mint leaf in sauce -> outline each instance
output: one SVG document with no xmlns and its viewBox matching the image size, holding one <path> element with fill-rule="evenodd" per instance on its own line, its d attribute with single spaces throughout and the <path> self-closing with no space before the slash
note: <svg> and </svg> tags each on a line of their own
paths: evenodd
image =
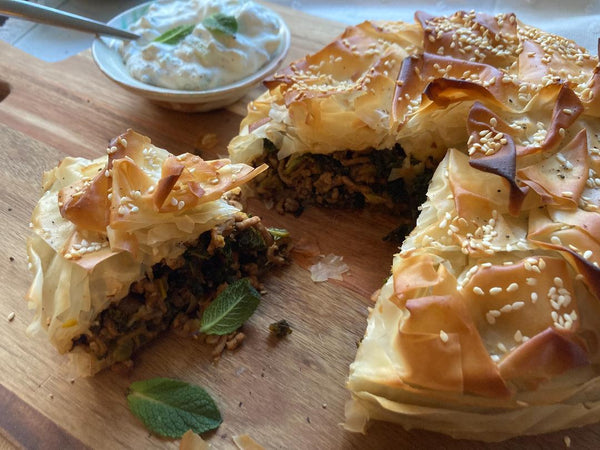
<svg viewBox="0 0 600 450">
<path fill-rule="evenodd" d="M 251 316 L 258 306 L 261 298 L 259 293 L 253 288 L 248 279 L 240 279 L 230 285 L 216 297 L 214 301 L 207 307 L 202 316 L 200 331 L 207 334 L 225 335 L 234 331 L 238 328 Z"/>
<path fill-rule="evenodd" d="M 237 33 L 238 29 L 238 24 L 236 18 L 232 16 L 221 13 L 214 13 L 204 19 L 202 23 L 209 31 L 213 32 L 220 32 L 228 35 L 233 36 Z"/>
<path fill-rule="evenodd" d="M 195 25 L 179 25 L 167 31 L 159 36 L 152 41 L 162 43 L 169 45 L 175 45 L 182 41 L 186 37 L 194 31 Z"/>
<path fill-rule="evenodd" d="M 151 432 L 165 437 L 179 438 L 191 428 L 195 433 L 202 433 L 216 428 L 221 424 L 222 420 L 219 410 L 210 395 L 202 388 L 182 381 L 166 378 L 154 378 L 152 379 L 135 382 L 130 385 L 127 397 L 130 409 L 144 424 Z"/>
</svg>

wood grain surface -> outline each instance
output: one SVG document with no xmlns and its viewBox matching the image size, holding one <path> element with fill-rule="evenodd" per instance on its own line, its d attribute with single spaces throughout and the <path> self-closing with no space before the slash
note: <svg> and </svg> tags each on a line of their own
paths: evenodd
<svg viewBox="0 0 600 450">
<path fill-rule="evenodd" d="M 240 349 L 224 354 L 219 363 L 213 363 L 208 346 L 168 333 L 139 353 L 133 373 L 126 377 L 107 370 L 92 378 L 71 379 L 67 358 L 58 354 L 43 336 L 27 337 L 25 330 L 33 315 L 23 299 L 31 279 L 27 266 L 25 246 L 31 212 L 39 196 L 41 175 L 67 155 L 94 157 L 102 155 L 109 140 L 129 128 L 150 136 L 155 144 L 177 153 L 191 151 L 206 157 L 226 154 L 225 145 L 236 133 L 248 99 L 261 91 L 259 86 L 246 98 L 226 110 L 201 114 L 187 114 L 164 110 L 119 88 L 97 71 L 88 51 L 61 63 L 46 64 L 0 41 L 0 98 L 9 93 L 0 103 L 0 245 L 2 249 L 0 317 L 0 448 L 177 448 L 179 441 L 161 439 L 149 433 L 129 411 L 124 397 L 130 382 L 157 376 L 172 377 L 202 385 L 213 395 L 225 419 L 219 429 L 203 436 L 217 449 L 235 448 L 231 436 L 247 433 L 268 449 L 292 449 L 491 448 L 564 448 L 564 436 L 570 436 L 572 448 L 596 448 L 600 437 L 600 425 L 540 436 L 520 438 L 496 444 L 459 441 L 438 434 L 414 430 L 409 432 L 391 424 L 375 423 L 366 436 L 346 432 L 338 425 L 344 420 L 344 405 L 350 396 L 344 387 L 347 371 L 365 327 L 370 294 L 386 279 L 395 247 L 381 238 L 394 227 L 395 217 L 377 213 L 308 209 L 300 217 L 282 216 L 253 200 L 248 207 L 269 225 L 288 228 L 295 237 L 316 240 L 322 253 L 342 255 L 351 269 L 342 282 L 313 283 L 307 270 L 297 263 L 273 273 L 266 279 L 267 292 L 256 314 L 243 326 L 247 337 Z M 342 30 L 342 25 L 275 6 L 292 30 L 292 46 L 288 61 L 320 48 Z M 293 334 L 276 343 L 269 337 L 268 324 L 284 318 L 293 326 Z M 212 149 L 202 148 L 202 137 L 214 132 L 219 143 Z M 14 311 L 14 321 L 6 319 Z"/>
</svg>

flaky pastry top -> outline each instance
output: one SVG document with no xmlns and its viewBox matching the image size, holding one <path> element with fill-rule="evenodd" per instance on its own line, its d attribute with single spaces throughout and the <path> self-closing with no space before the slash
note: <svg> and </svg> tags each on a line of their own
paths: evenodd
<svg viewBox="0 0 600 450">
<path fill-rule="evenodd" d="M 30 308 L 36 310 L 35 318 L 28 330 L 32 332 L 46 330 L 52 343 L 63 353 L 71 349 L 73 339 L 87 331 L 99 313 L 126 295 L 132 283 L 144 277 L 154 264 L 179 256 L 185 251 L 185 244 L 192 242 L 203 232 L 231 218 L 239 210 L 222 198 L 224 194 L 240 186 L 261 172 L 266 167 L 253 168 L 245 164 L 233 164 L 227 159 L 208 161 L 188 153 L 176 156 L 152 144 L 149 138 L 130 130 L 111 141 L 104 156 L 91 160 L 67 157 L 55 168 L 45 173 L 42 182 L 43 193 L 32 214 L 32 233 L 27 242 L 29 262 L 34 279 L 27 296 Z"/>
<path fill-rule="evenodd" d="M 390 22 L 366 22 L 347 28 L 342 35 L 316 53 L 296 61 L 264 83 L 269 90 L 249 104 L 247 116 L 242 122 L 239 135 L 230 142 L 229 151 L 233 161 L 250 162 L 263 152 L 263 139 L 270 139 L 279 150 L 280 159 L 295 153 L 330 153 L 341 150 L 388 149 L 400 141 L 406 153 L 422 161 L 431 156 L 440 161 L 447 147 L 464 145 L 466 134 L 464 124 L 470 105 L 475 100 L 504 106 L 509 117 L 509 125 L 520 130 L 518 145 L 532 148 L 544 139 L 553 141 L 561 128 L 567 129 L 579 114 L 576 103 L 582 103 L 597 115 L 598 110 L 596 57 L 573 42 L 522 23 L 512 14 L 489 15 L 462 11 L 448 17 L 434 17 L 421 12 L 415 13 L 416 23 Z M 563 113 L 552 121 L 536 106 L 555 100 L 555 90 L 564 86 L 570 93 L 562 97 L 564 109 L 572 110 L 573 114 Z"/>
<path fill-rule="evenodd" d="M 416 226 L 394 258 L 391 276 L 379 293 L 348 380 L 353 399 L 348 408 L 346 428 L 362 431 L 369 417 L 398 421 L 409 427 L 424 427 L 458 436 L 492 440 L 559 429 L 596 421 L 600 413 L 600 110 L 600 71 L 597 58 L 571 41 L 519 22 L 513 14 L 491 15 L 461 11 L 447 17 L 434 17 L 418 11 L 414 25 L 396 22 L 366 22 L 350 28 L 323 49 L 296 62 L 265 83 L 268 91 L 251 103 L 238 135 L 228 147 L 234 161 L 252 161 L 263 152 L 265 138 L 275 144 L 280 159 L 296 153 L 329 153 L 341 150 L 386 150 L 399 143 L 411 160 L 438 164 Z M 390 179 L 403 175 L 403 167 L 391 172 Z"/>
</svg>

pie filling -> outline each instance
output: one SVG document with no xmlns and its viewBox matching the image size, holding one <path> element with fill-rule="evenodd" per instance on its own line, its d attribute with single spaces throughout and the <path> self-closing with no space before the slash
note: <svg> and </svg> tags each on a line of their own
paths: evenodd
<svg viewBox="0 0 600 450">
<path fill-rule="evenodd" d="M 254 287 L 261 287 L 257 277 L 269 266 L 283 264 L 287 255 L 288 238 L 280 232 L 272 233 L 255 217 L 249 217 L 243 213 L 238 213 L 234 219 L 201 234 L 197 240 L 187 245 L 185 252 L 178 257 L 155 264 L 145 277 L 131 285 L 128 295 L 114 303 L 100 314 L 88 333 L 84 334 L 73 340 L 73 346 L 82 348 L 106 366 L 129 360 L 136 350 L 170 327 L 185 335 L 196 335 L 198 331 L 203 311 L 226 285 L 240 278 L 249 278 Z"/>
</svg>

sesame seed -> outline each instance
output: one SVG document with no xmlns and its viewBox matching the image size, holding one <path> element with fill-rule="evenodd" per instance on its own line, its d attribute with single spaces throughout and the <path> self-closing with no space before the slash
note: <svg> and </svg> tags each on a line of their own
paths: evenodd
<svg viewBox="0 0 600 450">
<path fill-rule="evenodd" d="M 538 294 L 536 292 L 532 292 L 530 298 L 531 296 L 531 300 L 533 304 L 534 303 L 538 300 Z"/>
<path fill-rule="evenodd" d="M 512 310 L 518 310 L 522 308 L 525 304 L 523 301 L 517 301 L 512 304 Z"/>
<path fill-rule="evenodd" d="M 591 250 L 586 250 L 582 255 L 584 259 L 588 260 L 592 257 L 593 253 Z"/>
<path fill-rule="evenodd" d="M 518 290 L 519 286 L 517 283 L 514 282 L 510 284 L 506 289 L 507 292 L 513 292 L 517 290 Z"/>
<path fill-rule="evenodd" d="M 178 204 L 178 200 L 174 197 L 172 197 L 170 202 L 172 206 L 177 206 Z"/>
<path fill-rule="evenodd" d="M 500 287 L 493 287 L 489 289 L 490 296 L 491 295 L 496 295 L 502 292 L 502 288 Z"/>
<path fill-rule="evenodd" d="M 503 343 L 499 342 L 497 345 L 498 349 L 503 352 L 505 353 L 507 352 L 507 348 L 506 347 Z"/>
<path fill-rule="evenodd" d="M 517 330 L 513 336 L 515 341 L 517 342 L 521 342 L 523 338 L 523 336 L 520 330 Z"/>
<path fill-rule="evenodd" d="M 553 279 L 555 285 L 559 287 L 563 287 L 563 280 L 559 277 L 555 277 L 554 280 Z"/>
<path fill-rule="evenodd" d="M 15 312 L 10 312 L 7 317 L 7 321 L 10 322 L 12 322 L 14 320 L 15 316 Z"/>
<path fill-rule="evenodd" d="M 484 291 L 478 286 L 476 286 L 473 288 L 473 292 L 477 295 L 481 296 L 485 295 Z"/>
<path fill-rule="evenodd" d="M 512 311 L 512 309 L 513 309 L 511 304 L 506 304 L 499 310 L 503 313 L 507 313 Z"/>
<path fill-rule="evenodd" d="M 179 210 L 183 209 L 185 206 L 185 202 L 183 201 L 179 201 L 177 206 Z"/>
<path fill-rule="evenodd" d="M 445 343 L 447 342 L 449 338 L 447 334 L 444 330 L 440 330 L 440 339 Z"/>
</svg>

